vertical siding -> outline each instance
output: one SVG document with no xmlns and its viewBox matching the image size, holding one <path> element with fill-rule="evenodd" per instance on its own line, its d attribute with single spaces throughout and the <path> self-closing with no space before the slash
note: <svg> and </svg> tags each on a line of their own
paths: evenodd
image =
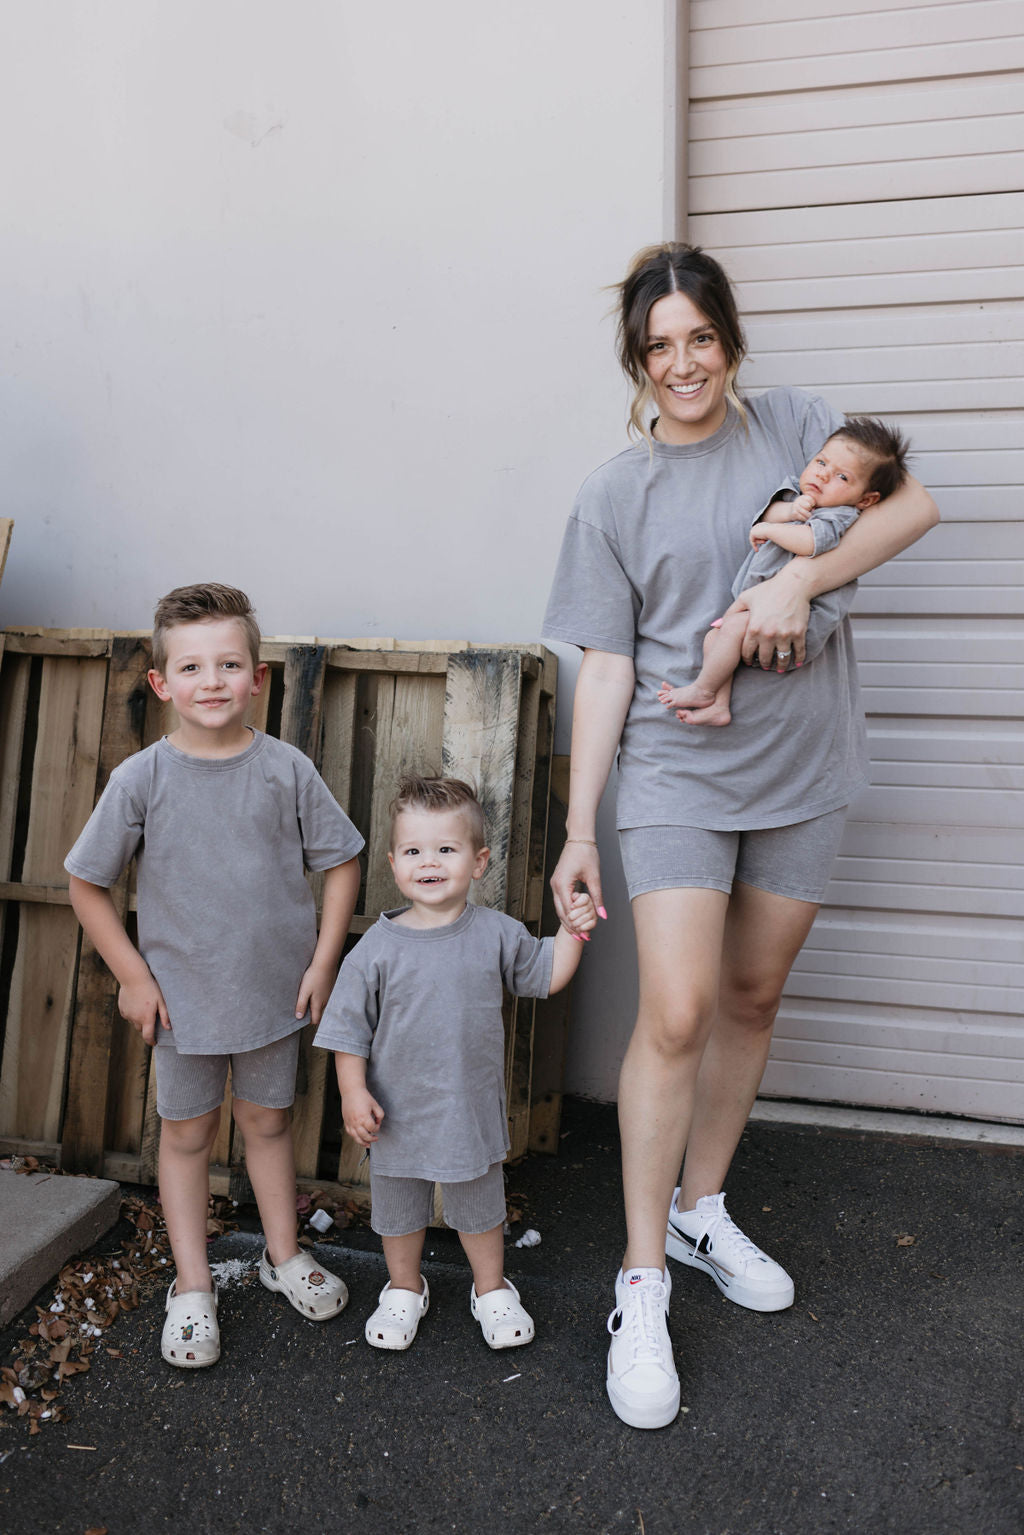
<svg viewBox="0 0 1024 1535">
<path fill-rule="evenodd" d="M 1024 1028 L 1022 1024 L 1024 813 L 1024 528 L 1024 307 L 1020 263 L 1024 242 L 1024 27 L 1019 0 L 911 1 L 885 11 L 867 0 L 694 0 L 690 6 L 689 237 L 719 255 L 737 283 L 752 351 L 743 379 L 750 389 L 790 382 L 821 391 L 841 410 L 887 415 L 911 434 L 916 474 L 934 491 L 945 520 L 924 543 L 862 582 L 855 625 L 873 763 L 871 788 L 855 806 L 825 907 L 788 985 L 764 1088 L 767 1093 L 1019 1120 L 1024 1118 Z"/>
</svg>

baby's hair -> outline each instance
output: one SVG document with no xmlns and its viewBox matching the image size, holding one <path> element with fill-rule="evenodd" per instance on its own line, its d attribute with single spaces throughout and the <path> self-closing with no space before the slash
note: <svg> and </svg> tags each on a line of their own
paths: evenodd
<svg viewBox="0 0 1024 1535">
<path fill-rule="evenodd" d="M 240 590 L 223 584 L 213 582 L 195 584 L 174 589 L 159 601 L 155 610 L 152 644 L 154 670 L 162 674 L 167 665 L 167 635 L 169 630 L 180 625 L 231 619 L 237 620 L 243 629 L 254 668 L 259 664 L 260 632 L 249 597 Z"/>
<path fill-rule="evenodd" d="M 486 831 L 483 811 L 473 787 L 465 781 L 444 777 L 427 777 L 413 773 L 404 774 L 390 806 L 390 842 L 393 847 L 396 821 L 401 813 L 411 810 L 421 810 L 431 812 L 459 812 L 465 815 L 474 847 L 477 851 L 486 845 Z"/>
<path fill-rule="evenodd" d="M 907 463 L 909 440 L 895 428 L 875 418 L 863 416 L 847 416 L 844 425 L 834 433 L 833 437 L 846 439 L 859 447 L 875 461 L 867 485 L 867 491 L 876 493 L 881 501 L 891 495 L 904 484 L 908 474 Z"/>
</svg>

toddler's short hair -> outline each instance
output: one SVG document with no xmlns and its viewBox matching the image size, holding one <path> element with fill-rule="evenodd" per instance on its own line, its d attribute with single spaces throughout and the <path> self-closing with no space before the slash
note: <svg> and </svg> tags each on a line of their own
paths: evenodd
<svg viewBox="0 0 1024 1535">
<path fill-rule="evenodd" d="M 259 664 L 260 632 L 249 597 L 240 590 L 223 584 L 210 582 L 195 584 L 174 589 L 159 601 L 155 610 L 152 644 L 154 670 L 163 674 L 167 661 L 167 633 L 172 628 L 185 624 L 234 619 L 239 622 L 244 632 L 254 668 Z"/>
<path fill-rule="evenodd" d="M 427 777 L 413 773 L 403 775 L 390 806 L 390 843 L 393 848 L 396 822 L 399 815 L 408 810 L 421 810 L 431 812 L 459 812 L 465 815 L 474 847 L 478 851 L 486 845 L 486 831 L 483 811 L 473 787 L 465 781 L 443 777 Z"/>
<path fill-rule="evenodd" d="M 843 427 L 832 434 L 832 438 L 843 438 L 860 447 L 875 462 L 866 486 L 867 491 L 876 493 L 882 500 L 895 492 L 906 480 L 908 473 L 906 460 L 909 452 L 909 440 L 895 428 L 877 419 L 864 416 L 847 416 Z"/>
</svg>

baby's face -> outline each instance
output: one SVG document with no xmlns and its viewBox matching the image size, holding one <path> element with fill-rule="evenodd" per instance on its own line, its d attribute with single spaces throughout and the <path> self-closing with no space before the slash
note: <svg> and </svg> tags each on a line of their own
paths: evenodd
<svg viewBox="0 0 1024 1535">
<path fill-rule="evenodd" d="M 808 464 L 799 479 L 800 492 L 811 495 L 818 507 L 831 507 L 845 505 L 858 506 L 868 493 L 867 488 L 873 466 L 871 461 L 859 447 L 846 438 L 832 437 Z"/>
</svg>

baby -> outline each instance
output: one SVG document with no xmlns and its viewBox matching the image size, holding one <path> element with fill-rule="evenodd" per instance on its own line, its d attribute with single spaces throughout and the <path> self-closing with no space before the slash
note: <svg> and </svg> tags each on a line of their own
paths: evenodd
<svg viewBox="0 0 1024 1535">
<path fill-rule="evenodd" d="M 812 557 L 833 548 L 861 512 L 894 492 L 905 481 L 908 445 L 901 433 L 870 417 L 850 417 L 827 441 L 798 478 L 779 488 L 750 533 L 751 551 L 734 580 L 731 594 L 736 597 L 753 585 L 771 578 L 794 556 Z M 726 726 L 731 720 L 730 703 L 733 673 L 740 662 L 749 614 L 742 609 L 715 622 L 704 639 L 702 668 L 694 683 L 678 689 L 663 681 L 658 693 L 659 701 L 683 722 Z M 694 711 L 712 711 L 699 720 L 693 718 Z M 788 654 L 778 653 L 784 671 Z M 836 624 L 844 614 L 837 611 Z"/>
</svg>

